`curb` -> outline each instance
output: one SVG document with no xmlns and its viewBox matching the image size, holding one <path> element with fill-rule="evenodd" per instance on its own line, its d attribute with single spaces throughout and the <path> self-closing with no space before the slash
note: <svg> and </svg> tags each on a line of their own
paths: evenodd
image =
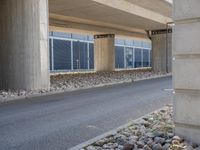
<svg viewBox="0 0 200 150">
<path fill-rule="evenodd" d="M 55 91 L 47 93 L 39 93 L 31 95 L 25 96 L 19 96 L 16 98 L 5 99 L 5 102 L 3 98 L 2 101 L 0 98 L 0 104 L 8 102 L 11 102 L 19 100 L 23 100 L 33 98 L 41 97 L 46 96 L 50 96 L 56 94 L 60 94 L 64 93 L 77 91 L 81 90 L 85 90 L 93 88 L 104 87 L 106 86 L 117 85 L 128 83 L 142 81 L 154 79 L 164 78 L 165 77 L 169 77 L 173 75 L 169 74 L 166 75 L 159 75 L 151 77 L 140 79 L 125 81 L 115 83 L 111 83 L 99 85 L 83 88 L 74 89 L 65 91 Z"/>
<path fill-rule="evenodd" d="M 165 108 L 167 106 L 161 108 L 151 112 L 137 119 L 131 121 L 126 124 L 116 128 L 107 132 L 92 139 L 77 145 L 78 146 L 73 147 L 67 150 L 79 150 L 83 149 L 83 148 L 88 146 L 100 140 L 109 136 L 110 135 L 116 134 L 117 132 L 118 131 L 128 127 L 132 124 L 135 123 L 139 122 L 140 120 L 149 115 L 150 115 L 155 112 L 158 112 Z"/>
</svg>

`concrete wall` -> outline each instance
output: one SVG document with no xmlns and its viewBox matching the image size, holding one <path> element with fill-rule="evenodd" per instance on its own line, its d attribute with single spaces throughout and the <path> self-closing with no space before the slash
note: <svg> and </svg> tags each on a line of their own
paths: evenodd
<svg viewBox="0 0 200 150">
<path fill-rule="evenodd" d="M 49 88 L 49 76 L 48 67 L 49 69 L 48 56 L 48 0 L 1 0 L 0 3 L 0 67 L 0 89 L 24 89 L 29 90 L 40 89 L 44 89 Z"/>
<path fill-rule="evenodd" d="M 109 35 L 96 35 L 94 39 L 94 67 L 95 71 L 111 71 L 115 70 L 115 45 L 114 47 L 115 40 L 115 36 L 111 34 L 107 34 Z"/>
<path fill-rule="evenodd" d="M 184 137 L 189 140 L 191 140 L 200 144 L 200 108 L 199 110 L 200 102 L 200 42 L 200 19 L 199 21 L 200 13 L 200 0 L 174 0 L 174 18 L 176 26 L 174 27 L 173 42 L 173 83 L 175 91 L 174 100 L 174 113 L 175 125 L 176 125 L 175 129 L 175 133 Z"/>
<path fill-rule="evenodd" d="M 166 33 L 154 33 L 152 36 L 152 60 L 152 66 L 154 71 L 157 72 L 171 72 L 172 70 L 172 34 L 170 33 L 168 33 L 168 39 Z M 167 43 L 169 45 L 166 45 L 166 41 Z"/>
</svg>

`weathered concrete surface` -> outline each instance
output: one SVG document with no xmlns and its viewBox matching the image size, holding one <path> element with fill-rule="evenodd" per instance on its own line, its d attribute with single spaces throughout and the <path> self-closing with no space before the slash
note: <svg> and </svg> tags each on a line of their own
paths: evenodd
<svg viewBox="0 0 200 150">
<path fill-rule="evenodd" d="M 134 2 L 126 0 L 80 0 L 55 0 L 49 0 L 49 9 L 50 13 L 56 14 L 64 16 L 68 16 L 77 18 L 84 19 L 106 23 L 109 23 L 115 25 L 119 25 L 129 27 L 142 29 L 149 30 L 164 28 L 166 23 L 172 21 L 171 17 L 166 15 L 163 15 L 163 12 L 159 9 L 154 9 L 155 5 L 151 3 L 150 7 L 153 9 L 147 8 L 145 8 L 144 5 L 141 5 L 141 2 Z M 170 13 L 172 9 L 172 5 L 165 3 L 164 6 L 167 6 L 163 9 L 169 13 Z M 163 3 L 158 2 L 161 0 L 154 0 L 154 1 L 158 6 L 156 7 L 163 6 Z"/>
<path fill-rule="evenodd" d="M 174 0 L 174 18 L 176 25 L 174 28 L 173 41 L 173 83 L 175 91 L 174 100 L 175 108 L 174 115 L 176 127 L 175 130 L 176 134 L 178 134 L 186 138 L 195 142 L 200 143 L 200 123 L 199 119 L 200 113 L 199 107 L 200 103 L 200 77 L 199 79 L 200 67 L 199 65 L 200 61 L 200 46 L 199 42 L 200 36 L 200 23 L 199 19 L 200 15 L 200 0 Z"/>
<path fill-rule="evenodd" d="M 28 90 L 41 89 L 45 89 L 49 88 L 48 55 L 48 1 L 46 0 L 1 0 L 0 3 L 0 68 L 0 89 L 24 89 Z"/>
<path fill-rule="evenodd" d="M 150 10 L 155 12 L 159 12 L 161 15 L 166 16 L 170 18 L 172 18 L 172 4 L 168 2 L 165 0 L 125 0 L 131 3 L 135 4 L 139 6 Z"/>
<path fill-rule="evenodd" d="M 50 24 L 50 30 L 56 31 L 59 30 L 63 32 L 86 32 L 93 35 L 110 33 L 122 36 L 135 37 L 144 39 L 148 39 L 145 30 L 153 30 L 165 28 L 167 22 L 171 22 L 172 20 L 171 13 L 172 15 L 172 4 L 168 3 L 164 0 L 116 0 L 55 0 L 49 0 Z"/>
<path fill-rule="evenodd" d="M 152 59 L 153 57 L 152 62 L 153 70 L 156 72 L 172 72 L 172 34 L 170 33 L 168 33 L 168 35 L 165 33 L 161 34 L 158 34 L 152 35 Z M 167 43 L 168 45 L 165 44 Z"/>
<path fill-rule="evenodd" d="M 94 67 L 95 71 L 111 71 L 115 70 L 115 49 L 114 42 L 115 44 L 115 39 L 114 35 L 110 34 L 112 35 L 99 35 L 95 36 L 94 45 Z M 106 37 L 107 36 L 109 37 Z"/>
</svg>

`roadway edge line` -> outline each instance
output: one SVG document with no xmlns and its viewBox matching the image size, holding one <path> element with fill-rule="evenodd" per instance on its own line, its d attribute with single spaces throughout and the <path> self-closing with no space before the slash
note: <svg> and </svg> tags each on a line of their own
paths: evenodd
<svg viewBox="0 0 200 150">
<path fill-rule="evenodd" d="M 158 112 L 166 108 L 167 105 L 163 107 L 159 109 L 158 109 L 146 114 L 147 115 L 142 116 L 137 119 L 131 121 L 123 125 L 111 130 L 100 135 L 94 138 L 82 143 L 75 146 L 67 150 L 80 150 L 100 140 L 109 136 L 117 133 L 117 131 L 121 130 L 130 126 L 131 124 L 136 123 L 140 121 L 144 118 L 152 114 L 153 113 Z"/>
</svg>

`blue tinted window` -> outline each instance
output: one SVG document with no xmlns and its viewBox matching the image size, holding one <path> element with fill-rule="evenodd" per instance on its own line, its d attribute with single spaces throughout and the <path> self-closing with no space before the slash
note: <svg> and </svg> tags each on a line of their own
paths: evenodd
<svg viewBox="0 0 200 150">
<path fill-rule="evenodd" d="M 52 68 L 52 46 L 51 41 L 53 40 L 49 39 L 49 66 L 50 70 L 54 70 Z"/>
<path fill-rule="evenodd" d="M 123 39 L 117 39 L 116 37 L 115 42 L 115 44 L 124 45 L 125 44 Z"/>
<path fill-rule="evenodd" d="M 94 45 L 95 44 L 91 43 L 89 45 L 89 59 L 90 69 L 94 69 Z"/>
<path fill-rule="evenodd" d="M 94 41 L 94 36 L 90 35 L 88 37 L 89 42 L 90 41 Z"/>
<path fill-rule="evenodd" d="M 133 40 L 128 39 L 126 40 L 125 41 L 125 45 L 129 46 L 133 46 L 134 44 Z"/>
<path fill-rule="evenodd" d="M 142 67 L 142 50 L 138 48 L 136 48 L 135 51 L 135 68 L 139 68 Z"/>
<path fill-rule="evenodd" d="M 88 69 L 88 54 L 87 47 L 87 43 L 85 42 L 74 41 L 73 44 L 73 63 L 74 69 Z"/>
<path fill-rule="evenodd" d="M 151 43 L 149 42 L 143 42 L 143 47 L 146 48 L 151 48 Z"/>
<path fill-rule="evenodd" d="M 118 46 L 116 46 L 115 49 L 115 67 L 118 68 L 124 68 L 124 47 Z"/>
<path fill-rule="evenodd" d="M 150 55 L 149 50 L 143 49 L 143 67 L 149 67 L 150 66 L 149 62 L 150 64 L 149 59 L 149 53 Z"/>
<path fill-rule="evenodd" d="M 70 70 L 71 68 L 71 43 L 70 41 L 58 40 L 54 39 L 53 41 L 54 47 L 54 69 L 57 70 Z"/>
<path fill-rule="evenodd" d="M 126 47 L 125 52 L 125 57 L 126 61 L 125 59 L 126 63 L 126 68 L 133 68 L 134 67 L 133 60 L 133 48 Z"/>
<path fill-rule="evenodd" d="M 57 32 L 53 32 L 53 36 L 56 37 L 67 38 L 71 38 L 71 34 L 69 33 Z"/>
<path fill-rule="evenodd" d="M 134 42 L 134 46 L 138 47 L 142 47 L 142 41 L 135 40 Z"/>
<path fill-rule="evenodd" d="M 82 35 L 76 34 L 72 34 L 72 38 L 75 39 L 83 40 L 87 40 L 87 35 Z"/>
</svg>

